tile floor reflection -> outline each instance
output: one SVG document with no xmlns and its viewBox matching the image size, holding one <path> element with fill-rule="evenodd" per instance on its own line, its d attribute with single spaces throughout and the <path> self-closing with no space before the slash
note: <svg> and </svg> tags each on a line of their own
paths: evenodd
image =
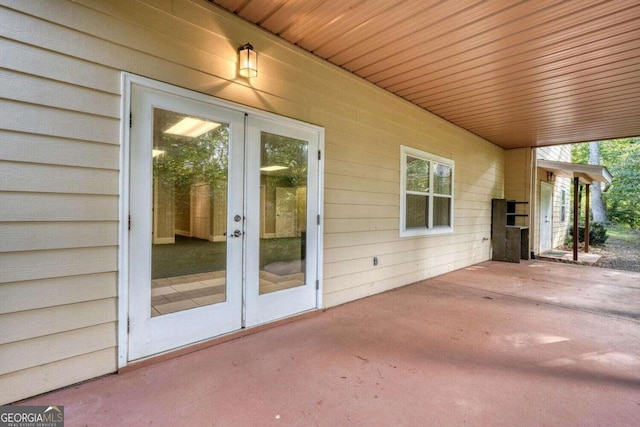
<svg viewBox="0 0 640 427">
<path fill-rule="evenodd" d="M 226 301 L 226 270 L 178 276 L 152 280 L 151 299 L 151 317 L 218 303 Z M 265 294 L 304 285 L 305 276 L 303 272 L 281 275 L 261 270 L 260 277 L 259 294 Z"/>
</svg>

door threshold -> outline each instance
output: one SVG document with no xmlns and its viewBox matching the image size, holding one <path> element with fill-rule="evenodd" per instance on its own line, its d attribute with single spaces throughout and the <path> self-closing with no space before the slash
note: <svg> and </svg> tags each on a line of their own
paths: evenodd
<svg viewBox="0 0 640 427">
<path fill-rule="evenodd" d="M 245 328 L 206 340 L 202 341 L 145 358 L 134 361 L 118 370 L 118 374 L 126 373 L 131 371 L 195 352 L 217 345 L 270 329 L 301 320 L 314 317 L 322 313 L 324 309 L 314 309 L 305 312 L 267 323 L 248 328 Z"/>
</svg>

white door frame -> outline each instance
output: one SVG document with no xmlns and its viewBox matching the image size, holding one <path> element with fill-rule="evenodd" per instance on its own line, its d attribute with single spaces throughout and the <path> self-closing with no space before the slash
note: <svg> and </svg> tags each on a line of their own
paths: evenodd
<svg viewBox="0 0 640 427">
<path fill-rule="evenodd" d="M 130 137 L 131 89 L 134 84 L 187 97 L 196 101 L 206 102 L 212 105 L 226 108 L 295 127 L 303 126 L 308 129 L 314 130 L 318 135 L 318 148 L 320 152 L 324 152 L 324 128 L 219 99 L 208 95 L 175 86 L 125 72 L 121 73 L 121 117 L 120 140 L 119 222 L 118 279 L 118 324 L 117 328 L 118 342 L 118 369 L 128 365 L 129 337 L 127 325 L 129 317 L 129 255 L 129 217 L 130 207 L 129 203 L 130 185 Z M 317 198 L 318 213 L 320 220 L 317 230 L 316 247 L 316 268 L 315 275 L 318 285 L 316 292 L 316 308 L 322 308 L 323 278 L 322 274 L 323 256 L 323 194 L 324 184 L 323 180 L 324 162 L 320 161 L 318 165 L 317 182 L 318 187 Z"/>
</svg>

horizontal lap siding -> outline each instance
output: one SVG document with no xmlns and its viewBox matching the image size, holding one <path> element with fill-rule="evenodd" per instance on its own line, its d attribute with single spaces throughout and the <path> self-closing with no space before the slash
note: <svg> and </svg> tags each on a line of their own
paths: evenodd
<svg viewBox="0 0 640 427">
<path fill-rule="evenodd" d="M 0 391 L 0 404 L 9 402 L 114 371 L 116 366 L 118 204 L 120 108 L 119 70 L 70 56 L 49 43 L 47 35 L 53 27 L 48 21 L 9 9 L 22 4 L 8 2 L 0 11 L 3 24 L 0 30 L 0 122 Z M 54 32 L 65 32 L 69 40 L 76 40 L 72 32 L 58 28 Z"/>
<path fill-rule="evenodd" d="M 554 184 L 553 205 L 553 237 L 552 244 L 554 248 L 564 245 L 567 241 L 567 237 L 570 229 L 572 228 L 573 218 L 571 190 L 571 179 L 567 178 L 556 177 Z M 565 192 L 566 202 L 565 217 L 564 221 L 561 220 L 561 205 L 562 207 L 561 192 L 564 188 Z M 599 185 L 599 183 L 594 183 L 594 185 Z"/>
<path fill-rule="evenodd" d="M 563 246 L 566 242 L 569 231 L 572 227 L 572 200 L 571 193 L 572 181 L 570 178 L 556 177 L 553 183 L 552 210 L 553 223 L 552 230 L 552 248 Z M 536 149 L 536 155 L 538 159 L 564 162 L 571 163 L 571 145 L 561 145 L 559 146 L 544 147 Z M 565 221 L 561 221 L 561 193 L 564 188 L 566 195 L 566 204 Z M 546 180 L 546 176 L 540 176 L 539 180 Z"/>
<path fill-rule="evenodd" d="M 111 347 L 93 352 L 81 354 L 52 362 L 40 364 L 33 367 L 16 371 L 3 375 L 0 379 L 3 389 L 2 399 L 8 402 L 12 402 L 34 394 L 56 389 L 93 378 L 99 375 L 113 371 L 116 357 L 115 347 Z M 39 346 L 40 351 L 44 351 L 43 346 Z M 109 336 L 114 335 L 109 332 Z"/>
<path fill-rule="evenodd" d="M 506 150 L 505 155 L 505 197 L 508 199 L 522 201 L 529 201 L 529 196 L 531 191 L 530 182 L 527 178 L 527 175 L 521 172 L 530 169 L 531 157 L 531 148 L 523 148 L 521 149 Z"/>
<path fill-rule="evenodd" d="M 5 333 L 2 343 L 12 360 L 0 377 L 0 389 L 17 388 L 12 394 L 0 396 L 6 402 L 115 370 L 120 99 L 120 70 L 126 71 L 325 127 L 324 282 L 324 305 L 331 306 L 489 259 L 490 198 L 502 196 L 503 150 L 290 45 L 202 0 L 31 2 L 0 0 L 0 53 L 2 61 L 0 99 L 0 264 L 0 325 L 26 325 L 21 333 Z M 400 239 L 398 235 L 399 212 L 400 148 L 403 144 L 456 160 L 455 231 L 452 235 Z M 236 48 L 249 40 L 260 54 L 259 77 L 250 81 L 236 79 Z M 44 354 L 15 361 L 17 355 L 35 348 L 50 348 Z M 36 326 L 45 317 L 53 319 L 48 327 Z M 381 264 L 373 268 L 371 257 L 378 256 Z M 68 350 L 50 343 L 69 342 Z M 91 336 L 85 352 L 79 344 Z"/>
<path fill-rule="evenodd" d="M 11 301 L 11 305 L 2 305 L 0 314 L 4 314 L 77 303 L 112 298 L 116 298 L 116 272 L 87 274 L 14 282 L 8 282 L 0 285 L 0 301 Z"/>
<path fill-rule="evenodd" d="M 77 328 L 70 331 L 52 334 L 32 339 L 25 339 L 5 345 L 0 356 L 0 375 L 31 368 L 31 367 L 50 363 L 52 358 L 56 360 L 61 360 L 96 351 L 115 347 L 115 325 L 110 322 L 84 328 Z M 46 347 L 47 353 L 41 350 Z M 103 337 L 111 337 L 105 340 Z"/>
<path fill-rule="evenodd" d="M 327 148 L 325 174 L 324 302 L 329 306 L 338 304 L 417 281 L 488 259 L 490 255 L 490 246 L 491 198 L 503 196 L 503 151 L 425 112 L 412 110 L 402 115 L 404 103 L 383 93 L 376 93 L 372 102 L 359 105 L 354 118 L 326 122 Z M 455 232 L 450 235 L 404 238 L 399 238 L 400 166 L 400 145 L 407 145 L 456 161 L 455 182 Z M 362 138 L 359 121 L 362 117 L 366 122 L 368 138 Z M 398 111 L 393 114 L 378 105 L 398 106 Z M 378 257 L 378 266 L 373 266 L 373 257 Z M 330 139 L 339 136 L 337 142 Z"/>
</svg>

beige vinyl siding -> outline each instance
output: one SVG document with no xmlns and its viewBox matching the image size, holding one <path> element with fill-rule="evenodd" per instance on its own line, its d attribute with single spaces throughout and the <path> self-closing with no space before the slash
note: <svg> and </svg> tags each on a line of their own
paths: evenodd
<svg viewBox="0 0 640 427">
<path fill-rule="evenodd" d="M 13 402 L 24 398 L 28 396 L 59 388 L 99 376 L 103 373 L 112 371 L 116 356 L 111 348 L 90 352 L 84 352 L 80 355 L 38 365 L 31 368 L 16 371 L 3 375 L 0 379 L 3 388 L 2 399 L 8 402 Z M 40 352 L 49 352 L 44 346 L 39 345 Z"/>
<path fill-rule="evenodd" d="M 535 178 L 532 172 L 532 148 L 523 148 L 519 149 L 505 150 L 505 167 L 504 190 L 504 197 L 509 200 L 528 202 L 528 204 L 518 205 L 516 209 L 520 213 L 526 214 L 529 216 L 516 218 L 516 225 L 529 226 L 529 251 L 538 247 L 536 243 L 538 235 L 538 228 L 535 222 L 537 217 L 535 210 L 537 204 L 533 201 L 531 196 L 532 190 L 532 183 Z"/>
<path fill-rule="evenodd" d="M 2 22 L 0 52 L 3 67 L 0 74 L 0 252 L 0 404 L 9 402 L 114 371 L 116 356 L 116 315 L 120 97 L 118 70 L 62 54 L 24 36 L 46 39 L 46 31 L 38 34 L 45 22 L 4 8 L 0 9 Z"/>
<path fill-rule="evenodd" d="M 334 305 L 396 287 L 487 259 L 489 255 L 489 242 L 481 240 L 489 237 L 490 215 L 490 198 L 503 195 L 503 168 L 502 151 L 465 133 L 423 112 L 416 121 L 410 114 L 393 124 L 385 123 L 388 118 L 400 116 L 396 114 L 371 120 L 369 126 L 376 124 L 375 131 L 365 130 L 372 137 L 363 141 L 359 138 L 357 124 L 347 123 L 354 135 L 349 137 L 349 128 L 339 129 L 345 136 L 339 151 L 331 152 L 331 130 L 338 122 L 330 121 L 327 125 L 327 161 L 325 167 L 325 275 L 324 288 L 326 305 Z M 416 238 L 399 238 L 399 213 L 400 143 L 456 160 L 455 191 L 455 231 L 453 235 Z M 373 267 L 372 256 L 379 257 L 379 266 Z M 381 105 L 388 105 L 392 100 L 380 100 Z M 352 230 L 345 228 L 346 224 L 356 224 Z M 346 185 L 356 191 L 345 191 Z M 380 164 L 378 153 L 384 158 Z"/>
<path fill-rule="evenodd" d="M 0 156 L 3 160 L 27 163 L 50 164 L 65 166 L 75 166 L 96 169 L 101 169 L 117 171 L 119 160 L 119 146 L 111 144 L 46 136 L 29 133 L 20 133 L 0 130 L 0 138 L 3 142 L 0 146 Z"/>
<path fill-rule="evenodd" d="M 324 180 L 324 306 L 332 306 L 490 259 L 491 198 L 503 196 L 504 154 L 503 150 L 287 43 L 202 0 L 133 0 L 32 2 L 0 0 L 0 53 L 3 65 L 0 75 L 0 139 L 0 328 L 3 332 L 0 353 L 11 359 L 0 375 L 0 397 L 2 404 L 116 370 L 117 290 L 117 272 L 118 236 L 120 105 L 120 71 L 126 71 L 325 127 Z M 456 161 L 454 234 L 400 239 L 399 235 L 400 145 L 406 145 Z M 259 53 L 259 76 L 249 81 L 236 78 L 236 48 L 249 40 Z M 35 348 L 43 354 L 16 359 Z M 372 257 L 377 256 L 381 263 L 373 268 Z"/>
<path fill-rule="evenodd" d="M 96 246 L 117 246 L 117 222 L 100 221 L 72 222 L 64 222 L 26 222 L 0 223 L 0 235 L 4 238 L 0 244 L 0 252 L 7 251 L 15 252 L 20 251 L 91 247 Z"/>
<path fill-rule="evenodd" d="M 115 346 L 115 339 L 109 340 L 103 340 L 105 336 L 115 337 L 114 323 L 105 323 L 85 328 L 75 329 L 70 331 L 32 339 L 26 339 L 6 345 L 0 355 L 0 375 L 13 372 L 48 363 L 52 357 L 58 360 L 62 360 L 79 355 L 109 348 Z M 46 348 L 48 352 L 43 352 L 41 348 Z"/>
<path fill-rule="evenodd" d="M 553 247 L 555 248 L 561 246 L 566 243 L 569 230 L 572 226 L 573 220 L 572 210 L 571 183 L 571 179 L 558 177 L 554 182 L 553 205 Z M 565 222 L 561 221 L 561 191 L 563 188 L 566 192 L 566 201 Z"/>
<path fill-rule="evenodd" d="M 55 307 L 67 304 L 73 304 L 88 301 L 102 300 L 116 297 L 116 272 L 110 272 L 53 278 L 4 283 L 0 287 L 0 301 L 11 301 L 11 304 L 2 304 L 0 314 L 12 313 L 49 307 Z"/>
<path fill-rule="evenodd" d="M 553 183 L 553 191 L 552 200 L 553 206 L 552 243 L 552 247 L 556 248 L 563 245 L 566 241 L 569 230 L 572 226 L 573 217 L 572 214 L 572 200 L 571 193 L 572 181 L 570 178 L 556 177 Z M 558 146 L 541 147 L 536 149 L 536 158 L 543 159 L 552 161 L 571 162 L 571 145 L 560 145 Z M 566 192 L 566 215 L 564 223 L 561 220 L 561 192 L 564 188 Z M 546 181 L 546 173 L 540 172 L 539 181 Z"/>
<path fill-rule="evenodd" d="M 531 189 L 531 160 L 532 152 L 531 148 L 522 148 L 520 149 L 514 149 L 505 151 L 505 198 L 510 200 L 525 201 L 529 201 Z"/>
</svg>

